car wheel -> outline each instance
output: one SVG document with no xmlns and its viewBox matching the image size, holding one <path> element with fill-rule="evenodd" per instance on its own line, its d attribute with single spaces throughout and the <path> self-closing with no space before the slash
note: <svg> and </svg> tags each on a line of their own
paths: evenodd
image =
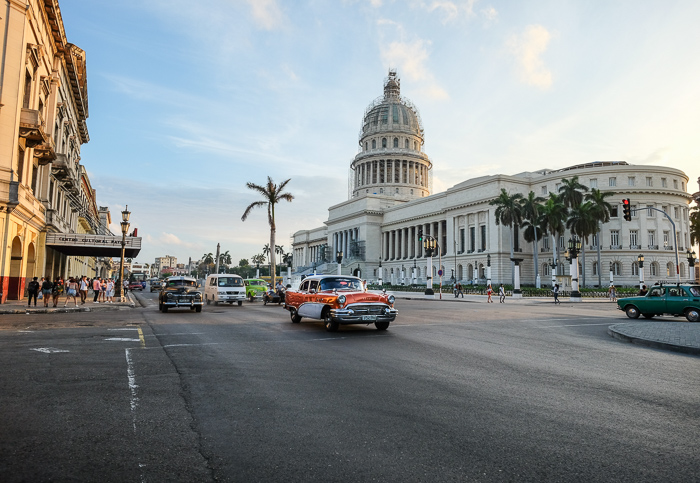
<svg viewBox="0 0 700 483">
<path fill-rule="evenodd" d="M 686 310 L 685 315 L 688 321 L 691 322 L 698 322 L 700 319 L 700 314 L 699 310 L 695 308 L 691 308 L 691 309 Z"/>
<path fill-rule="evenodd" d="M 339 323 L 335 321 L 333 321 L 330 315 L 330 310 L 326 309 L 324 313 L 324 323 L 325 327 L 328 332 L 335 332 L 337 331 L 339 327 Z"/>
<path fill-rule="evenodd" d="M 217 306 L 219 305 L 219 301 L 218 300 L 214 300 L 214 305 Z"/>
<path fill-rule="evenodd" d="M 238 301 L 237 304 L 238 306 L 242 306 L 242 301 Z"/>
<path fill-rule="evenodd" d="M 375 322 L 375 326 L 377 330 L 383 331 L 388 329 L 389 325 L 389 322 Z"/>
<path fill-rule="evenodd" d="M 651 319 L 656 315 L 654 314 L 642 314 L 643 317 L 647 319 Z"/>
<path fill-rule="evenodd" d="M 255 296 L 251 295 L 249 296 L 249 300 L 251 303 L 254 302 L 254 297 Z"/>
<path fill-rule="evenodd" d="M 206 304 L 209 305 L 210 305 L 211 302 L 208 298 L 208 296 L 205 297 L 206 301 Z"/>
<path fill-rule="evenodd" d="M 640 314 L 638 308 L 635 306 L 631 305 L 626 307 L 625 311 L 627 316 L 632 319 L 636 319 L 638 318 Z"/>
<path fill-rule="evenodd" d="M 203 306 L 199 305 L 195 307 L 195 311 L 198 313 L 202 312 L 202 307 Z"/>
<path fill-rule="evenodd" d="M 168 309 L 168 307 L 164 305 L 163 306 L 161 310 L 163 313 L 167 313 Z"/>
<path fill-rule="evenodd" d="M 292 323 L 300 323 L 302 317 L 297 314 L 296 310 L 292 309 L 290 311 L 290 315 Z"/>
</svg>

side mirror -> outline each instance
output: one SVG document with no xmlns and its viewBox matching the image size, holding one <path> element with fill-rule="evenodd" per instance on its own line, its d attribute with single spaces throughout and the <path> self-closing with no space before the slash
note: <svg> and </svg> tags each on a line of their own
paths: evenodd
<svg viewBox="0 0 700 483">
<path fill-rule="evenodd" d="M 310 289 L 309 293 L 311 294 L 315 294 L 316 292 L 316 290 L 314 289 Z"/>
</svg>

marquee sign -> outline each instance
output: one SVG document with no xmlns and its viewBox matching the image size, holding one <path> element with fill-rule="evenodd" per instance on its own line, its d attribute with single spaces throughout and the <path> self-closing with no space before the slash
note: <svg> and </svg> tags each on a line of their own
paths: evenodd
<svg viewBox="0 0 700 483">
<path fill-rule="evenodd" d="M 47 233 L 46 238 L 46 246 L 65 254 L 73 256 L 88 256 L 117 257 L 121 256 L 121 252 L 122 236 L 65 233 Z M 142 238 L 138 237 L 127 237 L 125 239 L 125 257 L 133 258 L 137 256 L 140 251 Z"/>
</svg>

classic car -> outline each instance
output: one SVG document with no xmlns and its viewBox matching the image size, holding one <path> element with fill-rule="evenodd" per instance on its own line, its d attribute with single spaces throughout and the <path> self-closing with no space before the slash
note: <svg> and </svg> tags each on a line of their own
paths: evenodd
<svg viewBox="0 0 700 483">
<path fill-rule="evenodd" d="M 617 300 L 618 308 L 626 313 L 629 318 L 636 319 L 641 315 L 646 318 L 667 314 L 675 316 L 685 316 L 689 322 L 696 322 L 700 320 L 700 285 L 692 285 L 676 284 L 674 285 L 655 285 L 651 287 L 646 295 L 642 296 L 621 298 Z"/>
<path fill-rule="evenodd" d="M 160 291 L 162 287 L 162 285 L 161 281 L 157 280 L 150 282 L 150 292 Z"/>
<path fill-rule="evenodd" d="M 133 291 L 135 290 L 142 291 L 144 287 L 143 287 L 142 283 L 138 281 L 134 281 L 129 283 L 128 288 L 129 290 Z"/>
<path fill-rule="evenodd" d="M 299 323 L 303 317 L 323 320 L 327 331 L 333 332 L 337 330 L 341 324 L 374 324 L 378 330 L 386 330 L 399 312 L 394 307 L 394 296 L 381 292 L 368 292 L 361 279 L 353 276 L 329 275 L 313 275 L 304 279 L 297 290 L 286 290 L 284 308 L 289 310 L 292 323 Z"/>
<path fill-rule="evenodd" d="M 204 304 L 202 294 L 195 279 L 187 276 L 171 276 L 165 280 L 159 294 L 159 310 L 165 313 L 170 308 L 186 307 L 200 313 Z"/>
<path fill-rule="evenodd" d="M 246 298 L 252 302 L 256 299 L 262 300 L 264 295 L 268 289 L 268 285 L 266 281 L 262 279 L 246 279 L 244 281 L 246 289 Z"/>
</svg>

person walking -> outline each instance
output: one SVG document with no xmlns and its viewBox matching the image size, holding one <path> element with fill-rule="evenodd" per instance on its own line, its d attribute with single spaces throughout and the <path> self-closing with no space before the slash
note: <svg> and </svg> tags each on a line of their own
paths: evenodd
<svg viewBox="0 0 700 483">
<path fill-rule="evenodd" d="M 72 298 L 75 305 L 77 308 L 77 300 L 76 298 L 78 290 L 78 284 L 74 278 L 70 277 L 68 282 L 66 285 L 66 299 L 64 305 L 66 308 L 69 298 Z"/>
<path fill-rule="evenodd" d="M 100 279 L 96 277 L 95 277 L 92 282 L 92 287 L 94 294 L 93 303 L 99 303 L 99 301 L 101 286 Z"/>
<path fill-rule="evenodd" d="M 104 293 L 106 293 L 106 299 L 108 303 L 113 303 L 114 289 L 114 283 L 110 278 L 105 284 L 105 289 Z"/>
<path fill-rule="evenodd" d="M 86 276 L 83 275 L 80 280 L 79 283 L 79 292 L 81 303 L 81 305 L 86 303 L 88 288 L 88 284 Z"/>
<path fill-rule="evenodd" d="M 556 304 L 560 304 L 560 302 L 558 298 L 559 290 L 559 285 L 557 284 L 556 283 L 553 289 L 554 303 Z"/>
<path fill-rule="evenodd" d="M 53 307 L 57 307 L 58 302 L 60 297 L 64 291 L 64 286 L 63 281 L 60 277 L 56 277 L 55 281 L 53 284 L 52 291 Z"/>
<path fill-rule="evenodd" d="M 457 283 L 456 287 L 457 291 L 457 293 L 456 297 L 460 295 L 461 295 L 463 299 L 464 297 L 462 284 L 461 283 Z"/>
<path fill-rule="evenodd" d="M 32 281 L 30 281 L 27 288 L 28 294 L 28 306 L 31 306 L 32 298 L 34 299 L 34 306 L 36 306 L 37 297 L 40 287 L 40 285 L 38 281 L 38 277 L 33 277 Z"/>
<path fill-rule="evenodd" d="M 493 290 L 491 285 L 488 285 L 487 292 L 487 303 L 493 303 L 492 296 L 492 294 Z"/>
<path fill-rule="evenodd" d="M 52 292 L 53 284 L 48 277 L 43 279 L 41 286 L 42 296 L 44 303 L 44 307 L 49 307 L 49 300 L 51 297 Z"/>
<path fill-rule="evenodd" d="M 610 301 L 615 302 L 616 300 L 616 289 L 614 285 L 615 284 L 611 284 L 608 291 L 608 295 L 610 299 Z"/>
<path fill-rule="evenodd" d="M 505 303 L 505 297 L 506 297 L 504 285 L 501 282 L 499 289 L 499 303 Z"/>
<path fill-rule="evenodd" d="M 106 293 L 108 284 L 107 280 L 101 277 L 100 282 L 100 301 L 104 303 L 108 302 L 107 301 Z"/>
</svg>

